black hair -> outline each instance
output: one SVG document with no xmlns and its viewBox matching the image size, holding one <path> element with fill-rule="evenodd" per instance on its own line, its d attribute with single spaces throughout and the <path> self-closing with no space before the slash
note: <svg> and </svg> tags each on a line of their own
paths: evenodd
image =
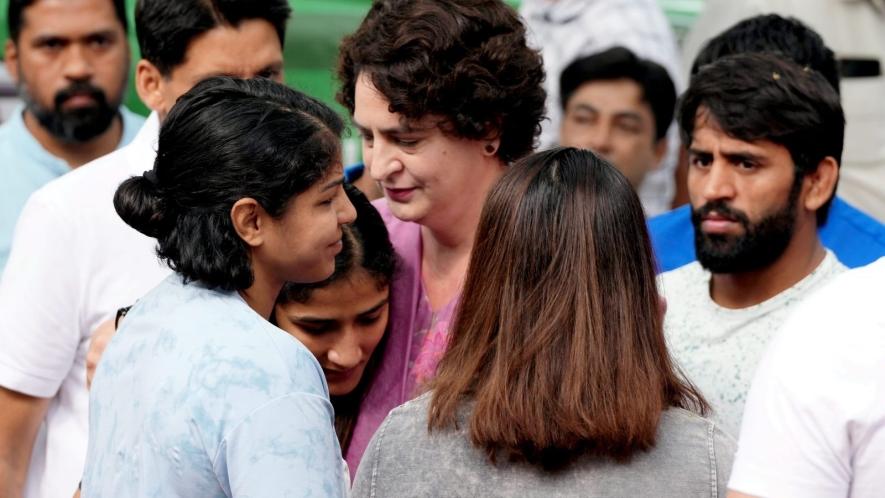
<svg viewBox="0 0 885 498">
<path fill-rule="evenodd" d="M 9 0 L 7 15 L 7 26 L 10 39 L 17 43 L 24 20 L 24 10 L 34 4 L 36 0 Z M 111 0 L 118 20 L 121 24 L 124 32 L 128 32 L 128 22 L 126 14 L 126 7 L 125 0 Z"/>
<path fill-rule="evenodd" d="M 343 126 L 340 117 L 324 104 L 299 92 L 265 79 L 241 80 L 228 77 L 214 77 L 199 83 L 177 101 L 161 127 L 157 155 L 153 170 L 125 181 L 116 192 L 113 205 L 123 220 L 137 230 L 158 240 L 158 255 L 187 280 L 198 281 L 209 287 L 228 290 L 248 288 L 254 282 L 248 247 L 235 231 L 230 214 L 232 204 L 245 197 L 252 197 L 273 217 L 281 216 L 292 198 L 323 178 L 339 158 L 340 136 Z"/>
<path fill-rule="evenodd" d="M 677 115 L 683 143 L 690 146 L 699 110 L 703 107 L 728 136 L 744 141 L 767 140 L 783 146 L 788 150 L 795 165 L 797 176 L 803 176 L 816 170 L 820 161 L 829 156 L 840 162 L 843 148 L 845 120 L 838 94 L 819 72 L 803 68 L 774 54 L 760 53 L 744 53 L 725 57 L 703 67 L 692 78 L 688 89 L 682 98 Z M 826 223 L 831 197 L 817 212 L 818 226 Z"/>
<path fill-rule="evenodd" d="M 577 59 L 568 65 L 560 75 L 560 85 L 561 106 L 564 110 L 572 94 L 584 84 L 600 80 L 614 80 L 624 78 L 631 80 L 638 84 L 642 92 L 642 100 L 649 104 L 655 121 L 655 136 L 656 142 L 665 137 L 674 115 L 677 96 L 675 86 L 666 69 L 654 62 L 637 57 L 632 51 L 623 47 L 614 47 L 604 51 Z"/>
<path fill-rule="evenodd" d="M 691 68 L 691 75 L 697 74 L 701 67 L 725 56 L 748 52 L 776 52 L 798 64 L 820 72 L 839 94 L 840 88 L 838 63 L 833 51 L 827 47 L 820 35 L 802 22 L 792 17 L 784 18 L 774 13 L 756 16 L 740 21 L 707 42 L 696 57 Z"/>
<path fill-rule="evenodd" d="M 396 256 L 382 217 L 363 193 L 350 184 L 345 184 L 345 190 L 349 199 L 354 206 L 357 216 L 354 222 L 343 227 L 343 247 L 335 259 L 335 270 L 329 278 L 319 283 L 286 283 L 278 296 L 277 303 L 294 302 L 304 303 L 308 302 L 313 291 L 350 277 L 355 269 L 362 269 L 368 272 L 379 290 L 390 286 L 396 266 Z M 364 371 L 363 376 L 354 391 L 342 396 L 334 396 L 330 397 L 335 413 L 335 429 L 343 452 L 347 451 L 359 412 L 360 405 L 368 387 L 373 381 L 385 349 L 387 333 L 376 347 Z"/>
<path fill-rule="evenodd" d="M 168 76 L 172 70 L 184 61 L 189 44 L 197 37 L 217 27 L 226 25 L 235 27 L 245 20 L 258 19 L 267 21 L 273 26 L 280 40 L 280 45 L 284 47 L 285 29 L 291 10 L 286 0 L 138 0 L 135 16 L 136 33 L 142 57 L 153 64 L 164 76 Z"/>
<path fill-rule="evenodd" d="M 389 102 L 389 110 L 413 121 L 431 114 L 445 118 L 443 130 L 454 136 L 471 140 L 482 140 L 494 135 L 500 139 L 497 155 L 503 163 L 509 163 L 530 153 L 541 130 L 540 123 L 545 111 L 544 71 L 540 53 L 527 45 L 525 26 L 515 11 L 501 0 L 376 0 L 356 32 L 343 40 L 339 54 L 337 74 L 342 87 L 337 95 L 338 101 L 353 114 L 355 90 L 360 74 L 366 74 L 378 90 Z"/>
</svg>

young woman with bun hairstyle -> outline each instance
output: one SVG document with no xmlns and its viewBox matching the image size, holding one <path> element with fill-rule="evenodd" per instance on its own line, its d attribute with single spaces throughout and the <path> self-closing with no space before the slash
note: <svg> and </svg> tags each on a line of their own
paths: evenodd
<svg viewBox="0 0 885 498">
<path fill-rule="evenodd" d="M 219 497 L 224 496 L 344 496 L 345 490 L 340 451 L 333 427 L 333 413 L 321 367 L 307 348 L 268 321 L 284 282 L 316 282 L 330 277 L 342 244 L 342 226 L 354 220 L 354 209 L 344 194 L 339 149 L 342 123 L 332 110 L 311 98 L 266 79 L 239 80 L 219 76 L 200 83 L 180 98 L 162 125 L 154 169 L 121 184 L 113 202 L 122 219 L 141 232 L 157 239 L 157 253 L 175 272 L 134 305 L 105 352 L 94 379 L 90 399 L 90 440 L 83 486 L 83 496 Z"/>
<path fill-rule="evenodd" d="M 390 286 L 395 267 L 395 254 L 382 218 L 363 193 L 353 186 L 345 185 L 346 192 L 357 213 L 357 220 L 343 228 L 343 247 L 335 261 L 335 272 L 327 279 L 319 283 L 286 283 L 278 298 L 273 317 L 277 325 L 294 336 L 314 354 L 324 371 L 335 416 L 335 427 L 343 453 L 349 447 L 362 398 L 375 377 L 384 349 L 384 340 L 389 314 Z"/>
<path fill-rule="evenodd" d="M 708 407 L 698 392 L 678 374 L 667 351 L 662 328 L 663 309 L 656 285 L 654 261 L 640 201 L 625 176 L 590 152 L 569 147 L 537 153 L 511 166 L 491 192 L 483 210 L 461 299 L 451 331 L 450 342 L 428 393 L 392 411 L 371 440 L 357 474 L 353 496 L 567 496 L 600 497 L 619 496 L 698 497 L 723 496 L 735 448 L 733 440 L 702 416 Z"/>
</svg>

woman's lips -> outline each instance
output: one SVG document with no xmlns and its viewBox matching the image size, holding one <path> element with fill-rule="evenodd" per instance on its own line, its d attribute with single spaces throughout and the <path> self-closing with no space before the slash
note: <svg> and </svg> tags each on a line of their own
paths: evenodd
<svg viewBox="0 0 885 498">
<path fill-rule="evenodd" d="M 358 366 L 345 370 L 334 370 L 324 369 L 324 372 L 327 378 L 327 382 L 333 382 L 337 383 L 347 381 L 351 379 L 358 371 Z"/>
<path fill-rule="evenodd" d="M 389 188 L 385 187 L 385 196 L 390 200 L 397 202 L 406 202 L 411 199 L 415 189 L 413 188 Z"/>
</svg>

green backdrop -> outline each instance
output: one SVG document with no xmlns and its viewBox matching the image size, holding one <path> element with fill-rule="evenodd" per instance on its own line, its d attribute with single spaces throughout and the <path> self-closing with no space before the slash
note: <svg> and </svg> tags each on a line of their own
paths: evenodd
<svg viewBox="0 0 885 498">
<path fill-rule="evenodd" d="M 334 98 L 336 83 L 333 76 L 333 71 L 338 45 L 342 37 L 355 29 L 371 4 L 371 0 L 289 0 L 293 10 L 293 15 L 287 29 L 285 56 L 285 81 L 291 85 L 337 107 Z M 678 35 L 682 35 L 689 27 L 703 4 L 703 0 L 659 0 Z M 0 0 L 0 58 L 2 58 L 3 46 L 7 37 L 7 24 L 6 20 L 8 0 Z M 130 77 L 130 88 L 127 97 L 127 105 L 136 112 L 147 113 L 146 109 L 135 94 Z M 130 28 L 130 38 L 134 62 L 140 57 L 132 28 Z M 135 0 L 127 0 L 130 27 L 135 26 L 132 19 Z M 517 8 L 520 0 L 507 0 L 509 4 Z"/>
</svg>

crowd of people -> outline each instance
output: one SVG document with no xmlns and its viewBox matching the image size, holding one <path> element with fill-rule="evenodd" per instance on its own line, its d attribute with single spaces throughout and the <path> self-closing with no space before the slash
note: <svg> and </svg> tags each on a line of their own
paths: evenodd
<svg viewBox="0 0 885 498">
<path fill-rule="evenodd" d="M 876 49 L 846 53 L 802 20 L 803 11 L 743 12 L 697 44 L 686 85 L 674 37 L 654 0 L 525 0 L 519 12 L 501 0 L 375 0 L 357 29 L 342 41 L 337 60 L 338 100 L 349 116 L 283 83 L 285 32 L 291 12 L 288 0 L 137 0 L 133 20 L 141 58 L 134 65 L 134 87 L 151 114 L 143 119 L 121 105 L 131 63 L 125 0 L 9 0 L 5 62 L 23 101 L 0 131 L 0 496 L 15 498 L 93 497 L 472 496 L 877 497 L 885 485 L 885 328 L 876 308 L 885 284 L 885 237 L 875 197 L 856 194 L 885 167 L 862 138 L 885 134 L 881 95 L 867 95 L 872 110 L 861 116 L 844 101 L 860 79 L 872 89 L 884 81 Z M 342 165 L 341 139 L 349 121 L 361 137 L 363 165 Z M 844 9 L 864 8 L 885 27 L 885 4 L 864 0 Z M 740 12 L 709 1 L 723 18 Z M 837 190 L 844 169 L 855 186 Z"/>
</svg>

